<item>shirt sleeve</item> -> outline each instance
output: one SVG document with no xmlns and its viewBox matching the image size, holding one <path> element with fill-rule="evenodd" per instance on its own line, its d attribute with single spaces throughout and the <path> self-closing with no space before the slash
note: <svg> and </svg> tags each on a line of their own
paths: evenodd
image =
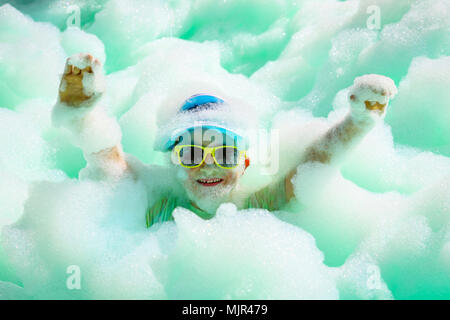
<svg viewBox="0 0 450 320">
<path fill-rule="evenodd" d="M 280 179 L 280 180 L 267 186 L 256 192 L 249 197 L 247 201 L 247 208 L 260 208 L 272 211 L 280 210 L 282 206 L 286 204 L 287 201 L 286 196 L 285 183 L 285 179 Z"/>
</svg>

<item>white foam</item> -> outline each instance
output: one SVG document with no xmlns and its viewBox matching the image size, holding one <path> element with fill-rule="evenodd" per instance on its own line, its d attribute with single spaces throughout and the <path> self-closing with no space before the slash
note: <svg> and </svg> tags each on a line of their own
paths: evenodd
<svg viewBox="0 0 450 320">
<path fill-rule="evenodd" d="M 199 2 L 179 1 L 175 3 L 113 0 L 97 8 L 97 15 L 79 3 L 92 21 L 81 30 L 72 27 L 62 32 L 50 24 L 34 21 L 7 4 L 0 8 L 1 97 L 0 106 L 15 110 L 0 109 L 0 220 L 2 244 L 0 255 L 0 275 L 24 288 L 0 281 L 0 298 L 141 298 L 160 299 L 191 298 L 244 299 L 341 298 L 372 299 L 448 297 L 450 288 L 449 175 L 448 48 L 449 0 L 424 0 L 416 2 L 377 1 L 383 15 L 381 29 L 365 30 L 369 0 L 292 2 L 275 0 L 244 2 L 232 0 L 218 4 L 211 0 Z M 185 196 L 171 167 L 160 168 L 147 163 L 167 164 L 167 157 L 153 150 L 159 129 L 164 128 L 187 97 L 204 91 L 251 106 L 253 111 L 237 110 L 238 120 L 247 127 L 254 121 L 280 131 L 280 177 L 297 164 L 305 148 L 344 116 L 351 106 L 348 98 L 354 77 L 374 72 L 387 75 L 399 83 L 399 96 L 390 103 L 384 125 L 378 123 L 339 167 L 314 164 L 302 165 L 293 181 L 298 202 L 293 200 L 283 211 L 269 213 L 264 210 L 237 210 L 232 204 L 223 205 L 212 220 L 202 220 L 189 210 L 180 208 L 174 212 L 175 221 L 144 228 L 147 209 L 165 193 Z M 57 87 L 66 57 L 79 52 L 90 52 L 104 63 L 107 55 L 108 89 L 98 109 L 55 107 L 54 121 L 77 135 L 73 142 L 88 153 L 111 147 L 121 141 L 120 124 L 126 158 L 134 175 L 125 175 L 122 180 L 108 179 L 85 165 L 66 147 L 64 134 L 51 128 L 50 110 L 57 96 Z M 395 94 L 395 85 L 389 80 L 368 75 L 357 79 L 353 88 L 362 100 L 387 101 L 365 88 L 387 88 L 387 94 Z M 256 163 L 252 163 L 242 181 L 250 191 L 268 184 L 274 177 L 260 175 Z M 55 13 L 63 22 L 67 12 L 55 12 L 60 4 L 34 12 L 35 4 L 23 5 L 26 10 L 43 21 Z M 69 290 L 66 285 L 69 266 L 81 267 L 81 290 Z M 101 91 L 94 76 L 83 78 L 87 95 Z M 252 20 L 244 14 L 235 15 L 237 8 L 252 11 Z M 74 57 L 74 64 L 83 69 L 87 61 Z M 81 179 L 68 179 L 60 168 Z M 13 276 L 3 273 L 9 265 Z M 161 36 L 182 36 L 184 40 Z M 260 22 L 254 30 L 253 18 Z"/>
<path fill-rule="evenodd" d="M 76 108 L 68 106 L 63 103 L 59 103 L 54 106 L 52 116 L 53 122 L 56 126 L 65 128 L 70 131 L 72 142 L 83 150 L 86 154 L 98 152 L 115 146 L 120 143 L 122 134 L 119 126 L 117 122 L 113 117 L 109 117 L 103 107 L 99 106 L 92 108 L 90 105 L 86 106 L 81 106 Z"/>
</svg>

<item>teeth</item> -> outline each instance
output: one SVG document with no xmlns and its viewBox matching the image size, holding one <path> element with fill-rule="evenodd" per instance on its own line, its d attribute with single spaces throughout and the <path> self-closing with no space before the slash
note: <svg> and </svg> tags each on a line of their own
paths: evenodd
<svg viewBox="0 0 450 320">
<path fill-rule="evenodd" d="M 199 182 L 204 183 L 214 183 L 219 182 L 223 179 L 217 178 L 214 178 L 210 179 L 198 179 Z"/>
</svg>

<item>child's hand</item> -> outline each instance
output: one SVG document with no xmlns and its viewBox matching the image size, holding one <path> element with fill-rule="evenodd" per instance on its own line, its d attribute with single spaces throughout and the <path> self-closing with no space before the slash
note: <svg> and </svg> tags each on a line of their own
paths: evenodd
<svg viewBox="0 0 450 320">
<path fill-rule="evenodd" d="M 55 127 L 61 127 L 66 129 L 71 133 L 70 138 L 73 144 L 81 148 L 86 155 L 90 155 L 102 163 L 120 163 L 122 172 L 124 162 L 120 144 L 121 138 L 121 132 L 120 127 L 114 117 L 110 117 L 102 105 L 94 107 L 98 99 L 104 91 L 104 77 L 100 61 L 89 54 L 83 53 L 79 53 L 67 59 L 64 72 L 59 89 L 59 98 L 52 110 L 52 122 Z M 97 163 L 92 166 L 97 167 L 102 166 Z M 90 159 L 91 163 L 95 160 Z"/>
<path fill-rule="evenodd" d="M 389 100 L 395 96 L 397 92 L 397 89 L 392 79 L 381 75 L 370 74 L 359 77 L 355 79 L 353 87 L 350 89 L 349 96 L 351 107 L 352 116 L 357 119 L 364 119 L 371 118 L 376 120 L 382 118 L 384 118 Z"/>
<path fill-rule="evenodd" d="M 69 106 L 73 107 L 77 107 L 84 103 L 83 105 L 89 104 L 101 96 L 104 91 L 104 78 L 100 61 L 89 54 L 84 53 L 80 53 L 67 58 L 66 65 L 59 89 L 59 100 Z"/>
</svg>

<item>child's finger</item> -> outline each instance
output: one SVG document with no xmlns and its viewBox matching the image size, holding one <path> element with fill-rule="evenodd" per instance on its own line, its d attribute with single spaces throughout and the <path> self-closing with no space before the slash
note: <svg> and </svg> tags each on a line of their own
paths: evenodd
<svg viewBox="0 0 450 320">
<path fill-rule="evenodd" d="M 77 67 L 76 66 L 72 66 L 72 72 L 75 76 L 76 75 L 80 74 L 81 70 Z"/>
<path fill-rule="evenodd" d="M 84 69 L 83 70 L 83 71 L 88 73 L 92 73 L 93 71 L 91 66 L 89 66 Z"/>
<path fill-rule="evenodd" d="M 66 62 L 66 64 L 64 69 L 64 73 L 65 75 L 73 73 L 72 72 L 72 66 L 68 63 L 68 59 Z"/>
</svg>

